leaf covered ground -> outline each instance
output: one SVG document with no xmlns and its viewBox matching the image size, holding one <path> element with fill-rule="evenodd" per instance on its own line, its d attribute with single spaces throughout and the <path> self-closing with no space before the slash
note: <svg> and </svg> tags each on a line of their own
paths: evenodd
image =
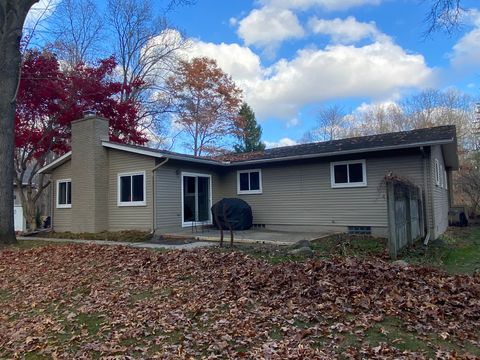
<svg viewBox="0 0 480 360">
<path fill-rule="evenodd" d="M 341 257 L 275 264 L 238 252 L 207 250 L 161 252 L 123 247 L 63 244 L 17 250 L 5 249 L 0 252 L 0 358 L 19 358 L 34 359 L 53 358 L 76 359 L 89 358 L 264 358 L 274 359 L 329 358 L 474 358 L 480 354 L 480 275 L 452 275 L 420 267 L 400 268 L 381 260 Z"/>
</svg>

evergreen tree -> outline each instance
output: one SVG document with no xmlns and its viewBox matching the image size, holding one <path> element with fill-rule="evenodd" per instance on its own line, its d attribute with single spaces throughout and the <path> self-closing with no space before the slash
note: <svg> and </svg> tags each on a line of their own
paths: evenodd
<svg viewBox="0 0 480 360">
<path fill-rule="evenodd" d="M 241 108 L 239 112 L 239 116 L 243 119 L 242 123 L 243 127 L 237 136 L 240 142 L 234 146 L 235 152 L 240 153 L 259 151 L 265 150 L 265 144 L 261 142 L 262 130 L 261 126 L 256 122 L 255 114 L 252 109 L 247 103 L 243 103 Z"/>
</svg>

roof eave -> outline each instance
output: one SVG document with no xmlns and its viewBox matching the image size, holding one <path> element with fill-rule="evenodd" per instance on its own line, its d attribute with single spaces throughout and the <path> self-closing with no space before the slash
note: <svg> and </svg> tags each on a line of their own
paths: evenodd
<svg viewBox="0 0 480 360">
<path fill-rule="evenodd" d="M 234 162 L 224 165 L 229 166 L 237 166 L 253 164 L 296 160 L 317 158 L 335 156 L 342 155 L 357 154 L 369 152 L 373 152 L 420 147 L 423 146 L 428 146 L 449 144 L 455 142 L 455 139 L 451 138 L 453 139 L 431 141 L 427 142 L 423 142 L 401 145 L 384 146 L 380 147 L 366 148 L 352 150 L 338 151 L 323 153 L 300 155 L 283 157 L 279 158 L 263 159 L 250 160 L 244 161 Z"/>
<path fill-rule="evenodd" d="M 186 157 L 178 155 L 166 153 L 163 153 L 159 151 L 154 151 L 146 149 L 133 148 L 121 144 L 113 143 L 107 141 L 103 141 L 102 144 L 105 147 L 118 150 L 149 156 L 157 158 L 168 158 L 174 160 L 186 161 L 204 164 L 220 166 L 224 165 L 226 163 L 218 161 L 196 158 Z"/>
<path fill-rule="evenodd" d="M 39 173 L 50 173 L 50 171 L 70 160 L 70 158 L 72 153 L 73 152 L 69 151 L 55 160 L 49 164 L 45 166 L 39 170 Z"/>
</svg>

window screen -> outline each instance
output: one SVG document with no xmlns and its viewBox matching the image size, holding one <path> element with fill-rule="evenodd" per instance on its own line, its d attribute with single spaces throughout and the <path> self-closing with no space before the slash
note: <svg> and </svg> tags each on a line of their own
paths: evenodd
<svg viewBox="0 0 480 360">
<path fill-rule="evenodd" d="M 120 203 L 129 203 L 139 205 L 145 201 L 144 176 L 144 174 L 131 174 L 127 175 L 119 175 L 119 197 Z"/>
<path fill-rule="evenodd" d="M 261 178 L 261 170 L 250 170 L 248 171 L 244 171 L 238 172 L 238 177 L 237 182 L 238 180 L 237 188 L 240 193 L 261 193 L 262 189 Z"/>
<path fill-rule="evenodd" d="M 331 165 L 332 187 L 345 187 L 366 186 L 366 180 L 365 175 L 366 171 L 365 166 L 365 160 L 355 160 L 357 161 L 352 161 L 333 163 Z"/>
</svg>

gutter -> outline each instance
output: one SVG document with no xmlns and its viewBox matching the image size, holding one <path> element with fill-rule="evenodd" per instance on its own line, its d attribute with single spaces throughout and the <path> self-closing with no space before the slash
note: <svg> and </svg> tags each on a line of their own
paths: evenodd
<svg viewBox="0 0 480 360">
<path fill-rule="evenodd" d="M 420 149 L 422 153 L 422 164 L 424 188 L 425 200 L 424 208 L 425 218 L 425 222 L 424 226 L 426 230 L 426 234 L 423 243 L 426 247 L 428 244 L 431 236 L 429 222 L 430 209 L 428 205 L 427 198 L 429 194 L 428 190 L 427 192 L 428 187 L 427 168 L 426 164 L 428 157 L 423 146 L 421 146 Z"/>
<path fill-rule="evenodd" d="M 162 162 L 157 165 L 151 170 L 152 172 L 152 210 L 153 208 L 152 215 L 152 229 L 151 233 L 152 235 L 155 231 L 156 227 L 156 200 L 155 202 L 156 194 L 155 190 L 156 188 L 156 170 L 159 170 L 158 169 L 169 161 L 169 158 L 165 158 Z"/>
</svg>

